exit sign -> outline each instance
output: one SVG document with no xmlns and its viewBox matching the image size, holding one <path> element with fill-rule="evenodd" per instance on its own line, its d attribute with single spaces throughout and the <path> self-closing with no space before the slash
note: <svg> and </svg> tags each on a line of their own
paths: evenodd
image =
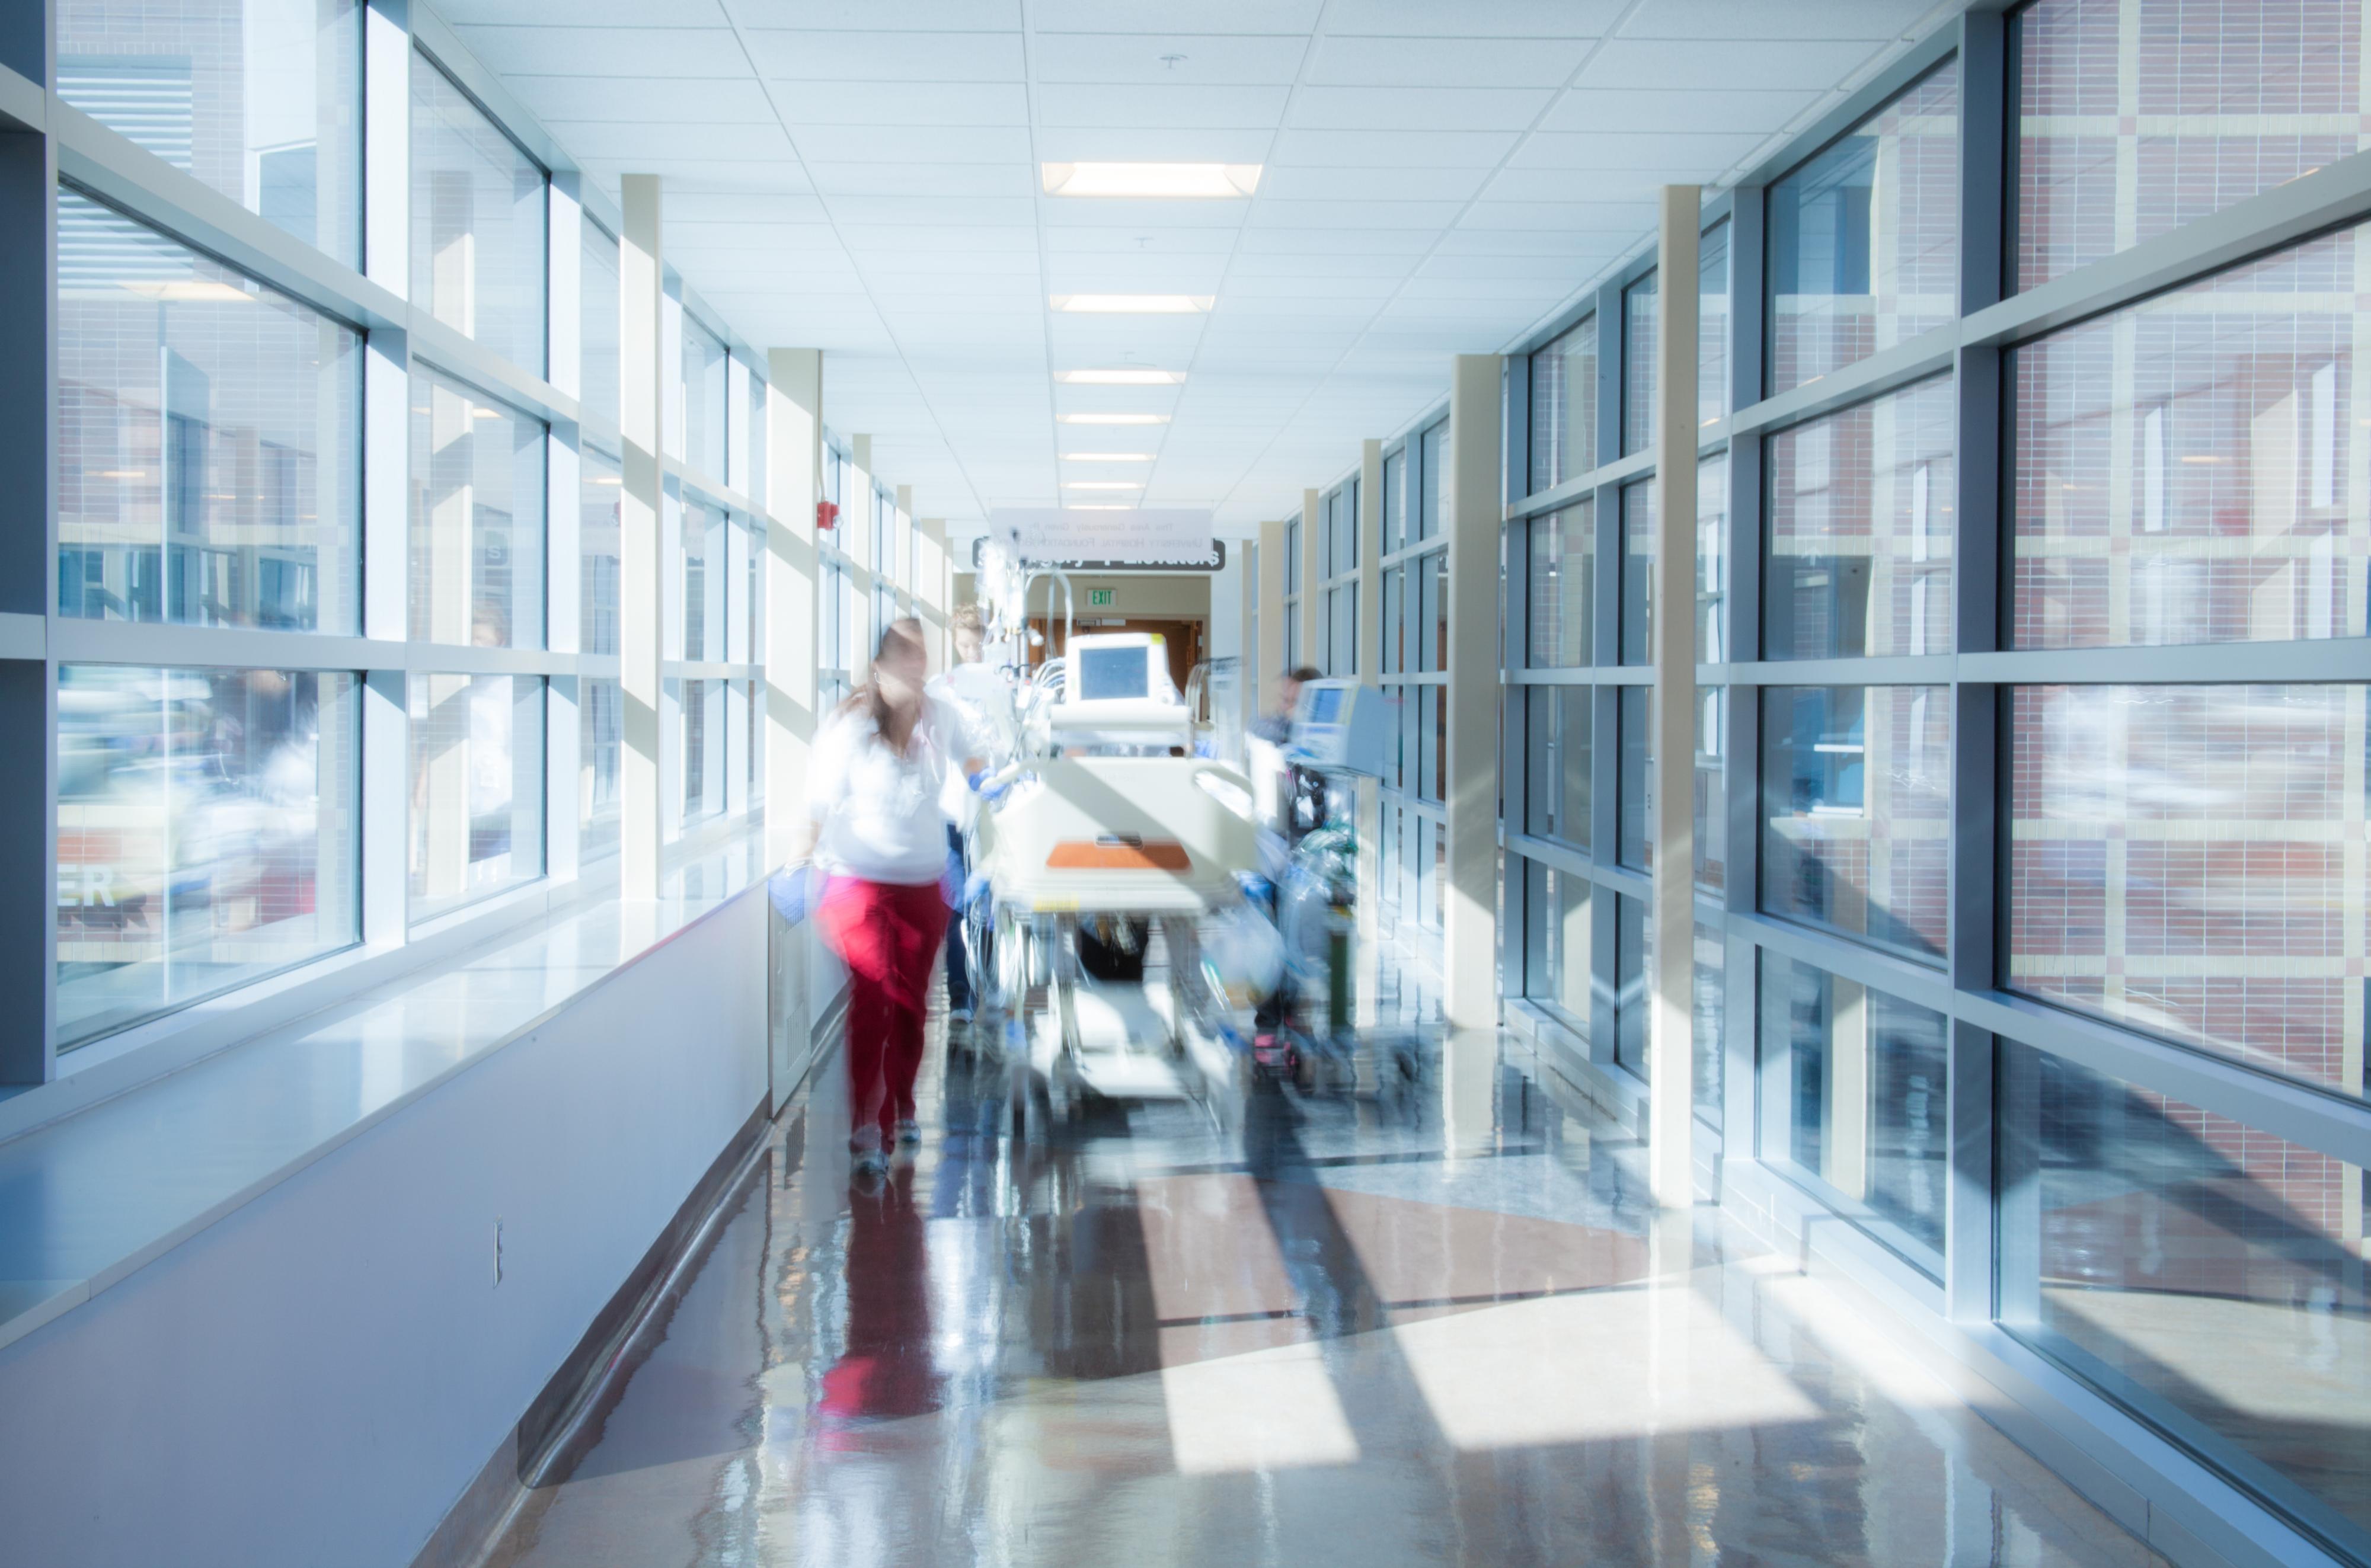
<svg viewBox="0 0 2371 1568">
<path fill-rule="evenodd" d="M 1089 608 L 1115 607 L 1116 589 L 1113 588 L 1089 588 L 1087 602 Z"/>
</svg>

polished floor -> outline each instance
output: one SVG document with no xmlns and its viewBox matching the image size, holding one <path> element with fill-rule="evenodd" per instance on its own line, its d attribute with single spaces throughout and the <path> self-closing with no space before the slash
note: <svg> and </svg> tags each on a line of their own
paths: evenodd
<svg viewBox="0 0 2371 1568">
<path fill-rule="evenodd" d="M 922 1100 L 925 1143 L 884 1182 L 850 1183 L 844 1092 L 830 1063 L 784 1117 L 685 1287 L 637 1345 L 630 1371 L 492 1555 L 501 1568 L 759 1564 L 2157 1564 L 2161 1562 L 1978 1418 L 1828 1294 L 1707 1212 L 1655 1221 L 1645 1207 L 1641 1149 L 1511 1043 L 1489 1037 L 1371 1050 L 1324 1088 L 1264 1087 L 1225 1134 L 1188 1106 L 1100 1104 L 1081 1128 L 1040 1143 L 1012 1137 L 1000 1073 L 945 1049 L 935 1023 Z"/>
</svg>

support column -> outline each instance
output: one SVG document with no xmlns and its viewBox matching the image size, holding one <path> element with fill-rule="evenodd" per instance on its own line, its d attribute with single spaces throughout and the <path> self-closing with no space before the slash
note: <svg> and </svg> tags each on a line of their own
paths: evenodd
<svg viewBox="0 0 2371 1568">
<path fill-rule="evenodd" d="M 1497 1027 L 1497 855 L 1499 535 L 1502 527 L 1501 416 L 1502 356 L 1458 355 L 1453 359 L 1443 506 L 1447 545 L 1449 659 L 1443 698 L 1450 715 L 1446 783 L 1447 879 L 1442 963 L 1445 1018 L 1453 1030 L 1486 1030 Z"/>
<path fill-rule="evenodd" d="M 621 179 L 619 374 L 623 480 L 620 498 L 619 634 L 622 739 L 620 759 L 620 892 L 628 900 L 654 898 L 659 894 L 665 796 L 661 753 L 661 667 L 664 607 L 662 423 L 665 398 L 661 182 L 657 176 L 628 174 Z"/>
<path fill-rule="evenodd" d="M 1661 199 L 1654 448 L 1659 490 L 1653 569 L 1651 739 L 1652 870 L 1649 995 L 1649 1159 L 1651 1195 L 1659 1207 L 1684 1208 L 1694 1202 L 1693 1148 L 1694 773 L 1695 709 L 1696 455 L 1700 190 L 1694 185 L 1665 186 Z"/>
<path fill-rule="evenodd" d="M 944 519 L 925 518 L 918 523 L 919 559 L 916 565 L 916 600 L 933 668 L 943 670 L 951 667 L 954 660 L 950 624 L 953 586 Z"/>
<path fill-rule="evenodd" d="M 789 860 L 805 817 L 805 767 L 815 724 L 819 610 L 815 507 L 821 497 L 821 352 L 814 349 L 777 349 L 768 351 L 768 480 L 765 571 L 765 755 L 767 864 L 776 867 Z"/>
<path fill-rule="evenodd" d="M 1304 490 L 1301 516 L 1300 585 L 1298 614 L 1300 665 L 1326 669 L 1330 663 L 1323 640 L 1326 631 L 1322 607 L 1324 596 L 1321 573 L 1324 511 L 1319 490 Z"/>
<path fill-rule="evenodd" d="M 1257 594 L 1258 666 L 1256 673 L 1259 684 L 1246 695 L 1246 721 L 1264 714 L 1270 688 L 1284 671 L 1284 612 L 1285 557 L 1288 530 L 1283 520 L 1260 524 Z"/>
<path fill-rule="evenodd" d="M 894 513 L 890 518 L 885 571 L 897 589 L 904 591 L 916 605 L 918 615 L 920 590 L 915 561 L 908 558 L 911 552 L 910 536 L 906 524 L 911 516 L 911 485 L 901 484 L 894 487 Z"/>
</svg>

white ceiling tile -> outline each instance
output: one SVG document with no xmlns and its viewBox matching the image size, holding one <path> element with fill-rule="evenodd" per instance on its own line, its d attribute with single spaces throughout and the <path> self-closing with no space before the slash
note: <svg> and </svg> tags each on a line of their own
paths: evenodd
<svg viewBox="0 0 2371 1568">
<path fill-rule="evenodd" d="M 1631 134 L 1661 133 L 1767 133 L 1783 126 L 1822 98 L 1819 92 L 1798 88 L 1780 90 L 1743 87 L 1721 91 L 1639 90 L 1584 86 L 1564 95 L 1541 122 L 1542 132 L 1585 132 Z"/>
<path fill-rule="evenodd" d="M 796 162 L 788 138 L 775 123 L 735 125 L 728 129 L 697 122 L 638 123 L 591 123 L 549 120 L 545 126 L 554 139 L 582 164 L 670 158 L 722 157 L 735 162 L 767 161 L 789 166 L 795 175 Z M 803 177 L 788 189 L 806 189 Z"/>
<path fill-rule="evenodd" d="M 1261 200 L 1286 200 L 1463 202 L 1478 193 L 1490 172 L 1483 168 L 1292 167 L 1272 170 L 1262 182 Z"/>
<path fill-rule="evenodd" d="M 1040 86 L 1036 93 L 1041 123 L 1051 126 L 1088 126 L 1132 124 L 1152 127 L 1269 127 L 1281 120 L 1290 90 L 1281 86 L 1100 86 L 1059 84 Z"/>
<path fill-rule="evenodd" d="M 730 25 L 719 0 L 573 0 L 567 10 L 567 22 L 584 27 L 678 26 L 685 28 L 723 28 Z M 441 18 L 453 27 L 495 25 L 546 26 L 552 21 L 552 9 L 547 0 L 441 0 L 436 9 Z"/>
<path fill-rule="evenodd" d="M 1209 227 L 1129 226 L 1120 227 L 1058 225 L 1046 229 L 1045 250 L 1051 256 L 1106 254 L 1227 255 L 1236 249 L 1237 235 L 1231 229 Z"/>
<path fill-rule="evenodd" d="M 1035 79 L 1042 83 L 1128 83 L 1167 86 L 1290 85 L 1295 80 L 1309 45 L 1305 37 L 1193 36 L 1134 33 L 1042 33 L 1033 40 L 1030 62 Z"/>
<path fill-rule="evenodd" d="M 1939 9 L 1932 0 L 1822 0 L 1815 6 L 1771 6 L 1764 0 L 1648 0 L 1619 30 L 1624 38 L 1708 40 L 1769 40 L 1818 39 L 1878 40 L 1906 36 L 1923 17 Z"/>
<path fill-rule="evenodd" d="M 752 78 L 509 75 L 503 82 L 521 105 L 549 127 L 564 121 L 610 123 L 777 124 L 774 110 L 760 84 Z"/>
<path fill-rule="evenodd" d="M 863 263 L 868 258 L 885 253 L 905 253 L 925 248 L 1035 253 L 1036 244 L 1035 229 L 1026 224 L 993 224 L 897 225 L 852 222 L 842 219 L 837 231 L 844 246 Z"/>
<path fill-rule="evenodd" d="M 1713 171 L 1700 167 L 1649 169 L 1614 168 L 1511 168 L 1501 171 L 1491 182 L 1484 196 L 1488 202 L 1585 203 L 1651 202 L 1659 199 L 1660 187 L 1669 184 L 1698 184 Z"/>
<path fill-rule="evenodd" d="M 816 190 L 827 196 L 978 197 L 989 196 L 1028 199 L 1035 185 L 1025 166 L 986 164 L 897 163 L 833 163 L 808 161 L 807 171 Z"/>
<path fill-rule="evenodd" d="M 1239 282 L 1269 279 L 1289 279 L 1319 286 L 1332 280 L 1395 280 L 1408 275 L 1416 259 L 1405 253 L 1255 253 L 1247 249 L 1233 259 L 1228 269 L 1229 279 Z"/>
<path fill-rule="evenodd" d="M 956 126 L 1027 126 L 1028 98 L 1025 88 L 1012 84 L 916 84 L 904 82 L 801 81 L 782 83 L 776 95 L 795 138 L 804 125 Z"/>
<path fill-rule="evenodd" d="M 1473 204 L 1459 221 L 1459 227 L 1556 230 L 1645 236 L 1658 218 L 1654 202 L 1555 202 L 1486 201 Z"/>
<path fill-rule="evenodd" d="M 1556 95 L 1544 88 L 1431 87 L 1388 89 L 1371 86 L 1311 86 L 1296 92 L 1289 123 L 1296 127 L 1357 130 L 1521 130 L 1529 126 Z"/>
<path fill-rule="evenodd" d="M 1161 254 L 1130 254 L 1118 252 L 1067 257 L 1050 261 L 1046 271 L 1047 292 L 1078 294 L 1119 293 L 1211 294 L 1217 292 L 1227 271 L 1224 257 L 1216 255 L 1187 257 Z"/>
<path fill-rule="evenodd" d="M 1020 32 L 877 32 L 751 29 L 745 36 L 758 75 L 789 81 L 975 82 L 1018 83 L 1024 79 L 1025 69 Z"/>
<path fill-rule="evenodd" d="M 1324 255 L 1357 253 L 1373 255 L 1418 255 L 1431 247 L 1434 237 L 1422 230 L 1360 227 L 1329 231 L 1303 228 L 1251 228 L 1243 231 L 1242 248 L 1244 255 Z"/>
<path fill-rule="evenodd" d="M 656 77 L 747 78 L 752 74 L 733 32 L 724 29 L 664 27 L 503 26 L 464 26 L 455 29 L 480 62 L 497 74 Z"/>
<path fill-rule="evenodd" d="M 797 127 L 793 140 L 800 154 L 810 161 L 850 163 L 881 162 L 930 162 L 945 164 L 1012 163 L 1027 168 L 1033 160 L 1030 135 L 1025 126 L 918 126 L 803 124 Z"/>
<path fill-rule="evenodd" d="M 1065 31 L 1175 33 L 1182 30 L 1217 34 L 1307 34 L 1317 26 L 1323 0 L 1196 0 L 1189 7 L 1169 0 L 1040 0 L 1031 7 L 1032 27 L 1040 33 Z"/>
<path fill-rule="evenodd" d="M 695 157 L 637 157 L 626 159 L 586 158 L 581 166 L 584 173 L 607 187 L 614 187 L 620 176 L 629 172 L 658 175 L 666 192 L 768 195 L 811 202 L 814 198 L 804 195 L 805 179 L 794 162 L 752 162 Z"/>
<path fill-rule="evenodd" d="M 999 197 L 936 198 L 859 195 L 828 197 L 829 212 L 837 222 L 869 225 L 936 226 L 949 224 L 1014 225 L 1027 221 L 1032 204 L 1028 199 Z"/>
<path fill-rule="evenodd" d="M 1132 235 L 1146 233 L 1154 225 L 1232 230 L 1242 225 L 1252 205 L 1248 201 L 1224 200 L 1155 201 L 1096 200 L 1046 198 L 1036 208 L 1048 229 L 1082 228 Z"/>
<path fill-rule="evenodd" d="M 1611 169 L 1632 168 L 1724 170 L 1752 152 L 1767 139 L 1767 131 L 1718 133 L 1617 132 L 1583 133 L 1542 132 L 1527 138 L 1509 162 L 1511 167 L 1548 169 Z"/>
<path fill-rule="evenodd" d="M 1517 145 L 1517 134 L 1507 132 L 1384 131 L 1335 131 L 1294 127 L 1283 131 L 1278 138 L 1272 163 L 1278 169 L 1313 167 L 1371 167 L 1391 168 L 1488 168 L 1499 163 Z"/>
<path fill-rule="evenodd" d="M 745 27 L 755 28 L 917 32 L 1018 28 L 1022 24 L 1020 0 L 724 0 L 734 18 Z"/>
<path fill-rule="evenodd" d="M 1338 0 L 1326 16 L 1326 29 L 1330 35 L 1382 34 L 1413 36 L 1449 34 L 1470 38 L 1590 38 L 1602 34 L 1621 14 L 1626 0 L 1458 0 L 1453 7 L 1435 0 Z"/>
<path fill-rule="evenodd" d="M 1040 127 L 1035 139 L 1035 156 L 1047 162 L 1110 161 L 1266 163 L 1274 138 L 1272 129 L 1266 124 L 1249 128 L 1215 126 L 1135 126 L 1121 124 Z"/>
<path fill-rule="evenodd" d="M 1322 44 L 1308 79 L 1313 84 L 1371 87 L 1533 88 L 1561 86 L 1588 54 L 1591 44 L 1571 40 L 1488 40 L 1466 38 L 1350 38 L 1328 36 Z"/>
<path fill-rule="evenodd" d="M 1251 227 L 1347 227 L 1357 225 L 1434 230 L 1455 220 L 1463 204 L 1458 202 L 1325 201 L 1263 201 L 1254 207 L 1249 222 Z"/>
<path fill-rule="evenodd" d="M 743 224 L 822 224 L 822 213 L 812 197 L 801 195 L 746 195 L 668 190 L 663 193 L 663 213 L 666 224 L 708 222 Z M 817 232 L 827 235 L 827 228 Z"/>
<path fill-rule="evenodd" d="M 1589 87 L 1698 90 L 1822 88 L 1832 87 L 1869 57 L 1873 47 L 1867 42 L 1807 40 L 1646 40 L 1617 39 L 1608 40 L 1590 62 L 1577 85 Z"/>
</svg>

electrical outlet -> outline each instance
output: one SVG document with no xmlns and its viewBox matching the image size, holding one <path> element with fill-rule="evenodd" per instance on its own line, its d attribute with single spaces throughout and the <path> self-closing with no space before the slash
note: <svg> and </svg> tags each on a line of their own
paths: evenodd
<svg viewBox="0 0 2371 1568">
<path fill-rule="evenodd" d="M 503 1220 L 498 1216 L 493 1224 L 492 1269 L 492 1285 L 497 1288 L 503 1281 Z"/>
</svg>

